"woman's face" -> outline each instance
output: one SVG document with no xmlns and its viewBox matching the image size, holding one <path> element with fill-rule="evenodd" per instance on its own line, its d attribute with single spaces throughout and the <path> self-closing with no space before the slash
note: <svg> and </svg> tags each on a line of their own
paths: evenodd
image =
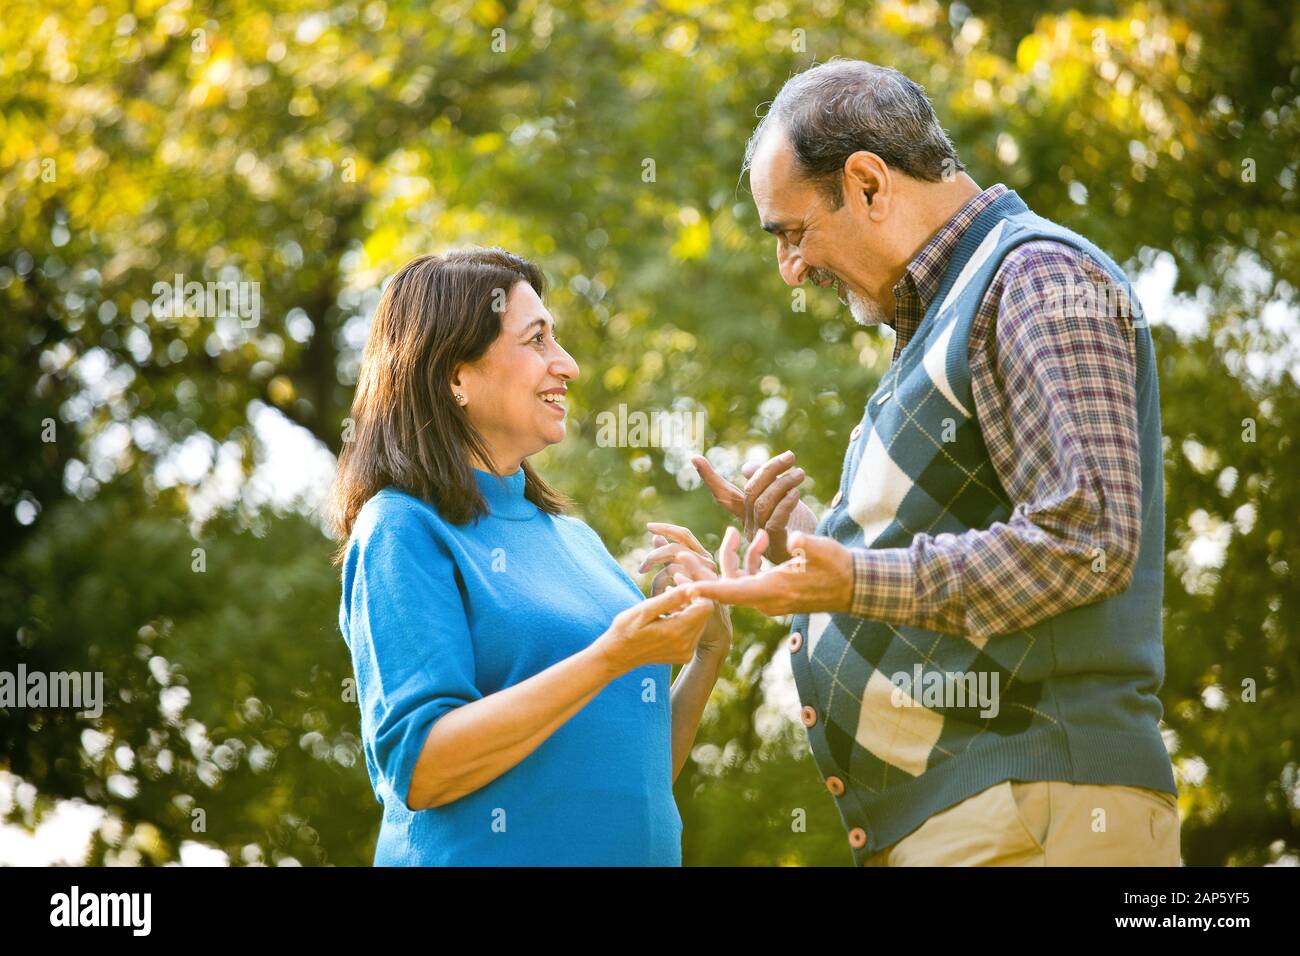
<svg viewBox="0 0 1300 956">
<path fill-rule="evenodd" d="M 555 338 L 554 320 L 533 288 L 526 281 L 518 281 L 510 290 L 502 318 L 500 335 L 477 361 L 460 366 L 452 383 L 453 391 L 466 395 L 464 410 L 485 440 L 500 473 L 513 473 L 525 458 L 563 440 L 565 432 L 567 382 L 577 378 L 580 368 Z"/>
</svg>

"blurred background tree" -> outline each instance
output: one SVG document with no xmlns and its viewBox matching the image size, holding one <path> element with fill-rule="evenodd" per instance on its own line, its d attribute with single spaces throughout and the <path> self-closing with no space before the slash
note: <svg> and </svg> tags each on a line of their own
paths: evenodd
<svg viewBox="0 0 1300 956">
<path fill-rule="evenodd" d="M 572 394 L 570 437 L 538 462 L 630 568 L 647 549 L 646 519 L 687 523 L 714 547 L 725 523 L 680 450 L 598 447 L 595 415 L 619 408 L 706 411 L 708 456 L 724 469 L 792 447 L 809 473 L 814 505 L 835 486 L 848 432 L 890 356 L 889 332 L 859 329 L 829 293 L 810 289 L 804 312 L 780 279 L 739 172 L 743 145 L 764 105 L 791 73 L 836 55 L 894 65 L 925 86 L 977 182 L 1014 187 L 1037 211 L 1085 233 L 1130 268 L 1157 335 L 1164 409 L 1168 518 L 1165 731 L 1179 778 L 1187 864 L 1295 863 L 1300 845 L 1297 457 L 1300 416 L 1296 246 L 1300 28 L 1285 3 L 923 3 L 451 2 L 12 2 L 0 33 L 0 670 L 103 671 L 109 702 L 98 720 L 59 710 L 0 709 L 0 819 L 29 830 L 73 806 L 91 823 L 86 862 L 369 863 L 380 818 L 361 756 L 349 658 L 337 628 L 338 579 L 316 511 L 342 436 L 365 328 L 383 279 L 414 254 L 473 244 L 501 245 L 541 262 L 555 287 L 547 301 L 583 371 Z M 842 825 L 806 751 L 779 625 L 738 611 L 736 648 L 677 789 L 688 863 L 847 864 Z M 258 282 L 261 317 L 173 315 L 155 307 L 155 284 L 184 280 Z"/>
</svg>

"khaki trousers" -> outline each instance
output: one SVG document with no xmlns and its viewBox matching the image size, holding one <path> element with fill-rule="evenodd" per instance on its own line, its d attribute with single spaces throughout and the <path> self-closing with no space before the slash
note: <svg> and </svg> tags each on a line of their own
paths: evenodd
<svg viewBox="0 0 1300 956">
<path fill-rule="evenodd" d="M 928 818 L 916 831 L 864 860 L 863 866 L 1180 866 L 1180 819 L 1174 794 L 1125 785 L 1091 785 L 1052 781 L 1004 781 Z"/>
</svg>

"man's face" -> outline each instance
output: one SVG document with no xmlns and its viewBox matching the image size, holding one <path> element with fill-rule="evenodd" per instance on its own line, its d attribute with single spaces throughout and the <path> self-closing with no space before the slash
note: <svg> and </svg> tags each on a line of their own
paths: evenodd
<svg viewBox="0 0 1300 956">
<path fill-rule="evenodd" d="M 808 280 L 822 287 L 831 286 L 859 324 L 875 325 L 890 318 L 880 304 L 880 292 L 892 295 L 892 286 L 881 287 L 884 278 L 871 269 L 870 224 L 848 203 L 833 211 L 827 193 L 802 177 L 796 165 L 794 153 L 783 130 L 773 129 L 765 135 L 753 157 L 750 171 L 751 189 L 763 228 L 777 238 L 778 269 L 788 285 L 797 286 Z"/>
</svg>

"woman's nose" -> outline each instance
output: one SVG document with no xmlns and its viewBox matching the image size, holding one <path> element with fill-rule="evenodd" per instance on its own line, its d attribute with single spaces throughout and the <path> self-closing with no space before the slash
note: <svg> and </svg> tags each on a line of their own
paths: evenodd
<svg viewBox="0 0 1300 956">
<path fill-rule="evenodd" d="M 570 380 L 575 379 L 579 376 L 580 370 L 578 365 L 571 355 L 562 346 L 558 346 L 561 354 L 557 361 L 555 368 L 557 374 L 566 379 Z"/>
</svg>

